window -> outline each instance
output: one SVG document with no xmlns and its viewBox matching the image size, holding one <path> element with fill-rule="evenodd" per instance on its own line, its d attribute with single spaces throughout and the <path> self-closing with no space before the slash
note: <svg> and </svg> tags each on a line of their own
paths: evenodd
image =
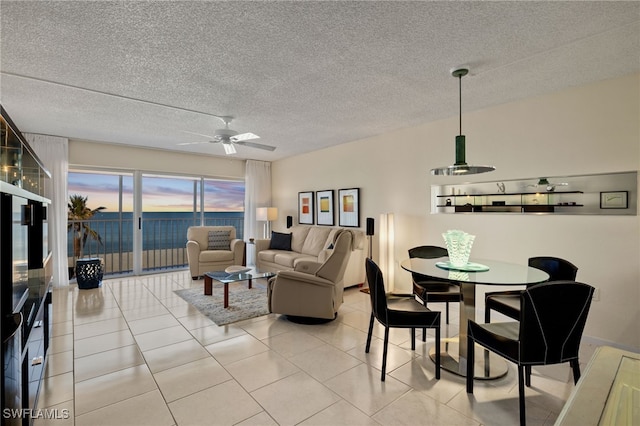
<svg viewBox="0 0 640 426">
<path fill-rule="evenodd" d="M 142 206 L 142 271 L 186 267 L 186 231 L 190 225 L 231 225 L 236 227 L 238 239 L 243 237 L 244 214 L 244 182 L 197 177 L 150 174 L 142 174 L 141 202 Z M 69 223 L 70 234 L 68 250 L 71 266 L 78 257 L 102 257 L 105 262 L 105 274 L 133 272 L 133 241 L 135 221 L 133 208 L 135 204 L 133 186 L 134 178 L 133 173 L 113 173 L 77 170 L 68 172 L 69 195 L 79 195 L 86 198 L 86 205 L 91 211 L 103 207 L 87 220 Z M 78 225 L 88 231 L 80 253 L 74 249 L 74 225 Z"/>
</svg>

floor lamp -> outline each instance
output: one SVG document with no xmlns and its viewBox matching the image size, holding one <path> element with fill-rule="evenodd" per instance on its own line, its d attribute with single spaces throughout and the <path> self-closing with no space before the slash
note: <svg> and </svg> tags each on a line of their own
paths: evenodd
<svg viewBox="0 0 640 426">
<path fill-rule="evenodd" d="M 269 239 L 271 235 L 271 222 L 277 220 L 278 214 L 278 209 L 275 207 L 261 207 L 256 209 L 256 220 L 264 222 L 263 235 L 263 239 Z"/>
<path fill-rule="evenodd" d="M 379 236 L 380 234 L 379 242 L 380 260 L 379 265 L 385 277 L 385 283 L 387 286 L 386 292 L 393 292 L 395 285 L 395 257 L 394 253 L 395 249 L 394 220 L 394 214 L 392 213 L 380 214 Z"/>
<path fill-rule="evenodd" d="M 372 240 L 374 233 L 374 218 L 366 218 L 366 235 L 368 239 L 368 258 L 372 260 L 372 244 L 373 244 Z M 368 286 L 360 290 L 361 292 L 370 293 L 369 284 L 365 275 L 365 281 Z"/>
</svg>

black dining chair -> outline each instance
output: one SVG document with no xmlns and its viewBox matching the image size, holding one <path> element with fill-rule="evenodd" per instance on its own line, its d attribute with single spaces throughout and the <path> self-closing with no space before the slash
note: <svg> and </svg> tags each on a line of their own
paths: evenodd
<svg viewBox="0 0 640 426">
<path fill-rule="evenodd" d="M 547 365 L 569 362 L 573 372 L 574 381 L 576 384 L 580 376 L 580 370 L 578 357 L 580 342 L 591 303 L 594 288 L 586 284 L 570 281 L 552 281 L 530 286 L 520 294 L 520 321 L 479 324 L 472 320 L 468 320 L 467 346 L 472 349 L 476 343 L 516 364 L 518 373 L 520 424 L 525 426 L 525 368 L 537 365 Z M 467 361 L 467 376 L 466 381 L 467 393 L 473 394 L 474 351 L 469 349 Z M 530 379 L 526 384 L 530 387 Z"/>
<path fill-rule="evenodd" d="M 413 292 L 427 307 L 429 302 L 438 303 L 445 303 L 446 324 L 449 324 L 449 302 L 459 303 L 461 299 L 460 289 L 458 285 L 445 280 L 440 280 L 414 272 L 412 274 Z M 409 249 L 408 252 L 410 258 L 421 258 L 430 259 L 443 257 L 447 257 L 448 253 L 447 249 L 439 246 L 426 245 L 424 246 L 419 246 Z M 423 341 L 425 341 L 427 331 L 423 328 Z"/>
<path fill-rule="evenodd" d="M 520 296 L 523 290 L 506 291 L 490 292 L 485 294 L 485 323 L 489 323 L 491 310 L 499 312 L 513 319 L 519 320 L 520 314 Z M 577 274 L 578 268 L 570 262 L 561 258 L 546 256 L 528 258 L 528 265 L 546 272 L 550 276 L 548 281 L 568 280 L 571 281 L 575 280 Z"/>
<path fill-rule="evenodd" d="M 415 351 L 415 328 L 435 328 L 435 348 L 436 358 L 435 363 L 436 379 L 440 379 L 440 312 L 430 310 L 412 297 L 400 296 L 387 296 L 385 292 L 383 276 L 381 271 L 374 261 L 366 258 L 366 274 L 370 290 L 371 307 L 372 309 L 369 326 L 365 352 L 369 354 L 375 318 L 385 327 L 381 380 L 385 382 L 389 332 L 389 328 L 411 328 L 411 349 Z"/>
</svg>

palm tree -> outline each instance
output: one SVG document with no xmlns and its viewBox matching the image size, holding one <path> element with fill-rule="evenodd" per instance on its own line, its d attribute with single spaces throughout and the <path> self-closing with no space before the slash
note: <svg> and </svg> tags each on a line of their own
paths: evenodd
<svg viewBox="0 0 640 426">
<path fill-rule="evenodd" d="M 86 206 L 88 197 L 86 197 L 76 194 L 70 196 L 70 201 L 68 204 L 68 231 L 73 231 L 73 239 L 74 257 L 77 259 L 82 257 L 82 253 L 88 237 L 102 244 L 101 236 L 94 230 L 89 225 L 86 221 L 92 218 L 98 212 L 107 208 L 101 206 L 93 210 Z"/>
</svg>

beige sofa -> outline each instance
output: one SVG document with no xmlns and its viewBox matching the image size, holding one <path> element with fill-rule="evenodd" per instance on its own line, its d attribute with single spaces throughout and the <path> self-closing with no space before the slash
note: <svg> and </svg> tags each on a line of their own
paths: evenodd
<svg viewBox="0 0 640 426">
<path fill-rule="evenodd" d="M 202 276 L 207 272 L 224 270 L 228 267 L 234 265 L 243 265 L 245 261 L 245 241 L 236 238 L 236 231 L 234 226 L 195 226 L 188 228 L 186 245 L 188 262 L 191 275 L 194 280 Z"/>
<path fill-rule="evenodd" d="M 256 268 L 261 272 L 276 272 L 284 270 L 294 270 L 299 262 L 307 261 L 317 263 L 324 263 L 333 250 L 329 247 L 335 242 L 336 233 L 342 229 L 348 229 L 353 235 L 352 249 L 347 264 L 343 279 L 344 287 L 348 287 L 362 284 L 365 279 L 364 261 L 365 257 L 365 233 L 358 229 L 303 225 L 296 225 L 285 232 L 291 234 L 291 250 L 270 249 L 271 239 L 259 239 L 255 241 L 255 250 Z"/>
</svg>

